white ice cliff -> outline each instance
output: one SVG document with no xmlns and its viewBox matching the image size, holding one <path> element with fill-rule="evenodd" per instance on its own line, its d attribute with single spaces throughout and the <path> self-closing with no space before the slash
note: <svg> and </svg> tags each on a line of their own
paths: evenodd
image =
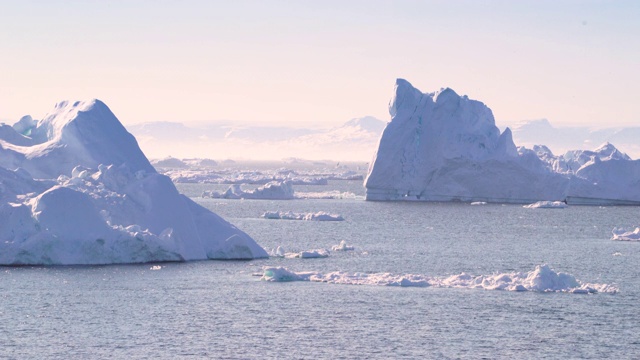
<svg viewBox="0 0 640 360">
<path fill-rule="evenodd" d="M 640 161 L 631 159 L 609 143 L 593 151 L 571 151 L 562 156 L 555 156 L 545 146 L 538 146 L 533 149 L 516 148 L 508 127 L 502 134 L 497 127 L 491 110 L 481 102 L 457 94 L 449 88 L 433 93 L 422 93 L 405 80 L 397 79 L 395 93 L 388 108 L 392 118 L 384 130 L 365 182 L 367 200 L 460 201 L 470 202 L 531 203 L 538 201 L 564 201 L 577 204 L 619 204 L 640 205 Z"/>
<path fill-rule="evenodd" d="M 26 116 L 13 126 L 0 125 L 0 265 L 46 264 L 51 265 L 132 263 L 160 261 L 178 261 L 208 259 L 251 259 L 269 255 L 246 234 L 218 216 L 179 193 L 169 178 L 156 172 L 138 146 L 134 137 L 128 133 L 105 104 L 97 100 L 83 102 L 61 102 L 44 120 L 38 121 Z"/>
</svg>

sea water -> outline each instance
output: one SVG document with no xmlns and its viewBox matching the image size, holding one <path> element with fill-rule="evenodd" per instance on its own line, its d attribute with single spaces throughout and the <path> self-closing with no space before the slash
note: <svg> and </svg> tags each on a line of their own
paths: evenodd
<svg viewBox="0 0 640 360">
<path fill-rule="evenodd" d="M 365 202 L 359 198 L 316 200 L 231 200 L 198 198 L 202 191 L 225 189 L 224 185 L 179 184 L 180 190 L 249 234 L 267 250 L 281 246 L 289 252 L 331 247 L 344 240 L 356 250 L 332 253 L 324 259 L 294 259 L 274 258 L 250 261 L 205 261 L 185 263 L 68 267 L 0 267 L 0 358 L 131 358 L 299 359 L 504 358 L 640 358 L 640 243 L 609 241 L 613 227 L 640 225 L 640 209 L 633 207 L 569 207 L 565 209 L 527 209 L 517 205 L 433 203 Z M 294 271 L 412 274 L 443 276 L 465 273 L 473 275 L 530 271 L 542 263 L 585 282 L 611 284 L 620 289 L 616 294 L 580 294 L 440 288 L 412 288 L 300 282 L 272 283 L 259 280 L 264 266 L 282 266 Z M 342 215 L 346 221 L 327 222 L 262 219 L 260 214 L 275 210 L 301 212 L 326 211 Z M 363 195 L 361 182 L 332 180 L 328 186 L 295 186 L 296 191 L 308 192 L 334 190 Z"/>
</svg>

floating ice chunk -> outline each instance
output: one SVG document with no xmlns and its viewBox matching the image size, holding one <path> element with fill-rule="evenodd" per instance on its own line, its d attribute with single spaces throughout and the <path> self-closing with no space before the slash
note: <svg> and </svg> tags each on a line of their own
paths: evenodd
<svg viewBox="0 0 640 360">
<path fill-rule="evenodd" d="M 267 281 L 276 282 L 299 281 L 308 281 L 306 275 L 310 275 L 312 273 L 296 273 L 289 270 L 283 267 L 265 267 L 263 275 L 260 280 Z"/>
<path fill-rule="evenodd" d="M 612 231 L 613 235 L 611 239 L 611 240 L 624 241 L 640 241 L 640 227 L 638 227 L 633 230 L 628 230 L 621 228 L 614 228 Z"/>
<path fill-rule="evenodd" d="M 354 250 L 354 247 L 349 245 L 347 245 L 345 240 L 341 240 L 340 244 L 332 246 L 332 250 L 335 251 L 347 251 Z"/>
<path fill-rule="evenodd" d="M 274 257 L 281 257 L 279 258 L 285 257 L 286 253 L 284 249 L 280 246 L 279 245 L 276 249 L 272 249 L 269 253 L 269 256 Z"/>
<path fill-rule="evenodd" d="M 525 208 L 533 209 L 536 208 L 566 208 L 567 204 L 565 202 L 557 201 L 541 201 L 527 205 L 522 206 Z"/>
<path fill-rule="evenodd" d="M 344 219 L 341 215 L 324 212 L 321 211 L 316 213 L 296 213 L 289 211 L 285 212 L 277 211 L 268 211 L 263 213 L 261 217 L 268 219 L 298 220 L 317 221 L 343 221 Z"/>
<path fill-rule="evenodd" d="M 465 273 L 446 277 L 433 277 L 417 274 L 406 274 L 400 275 L 388 273 L 356 273 L 332 272 L 325 274 L 317 272 L 292 272 L 285 268 L 265 268 L 262 279 L 270 281 L 307 281 L 339 284 L 426 287 L 430 286 L 444 288 L 457 288 L 518 291 L 584 293 L 615 293 L 619 290 L 616 286 L 605 284 L 584 283 L 578 280 L 572 275 L 552 270 L 548 265 L 538 265 L 534 270 L 523 273 L 519 272 L 473 276 Z"/>
<path fill-rule="evenodd" d="M 471 202 L 470 205 L 486 205 L 487 203 L 488 202 L 481 201 L 477 201 L 475 202 Z"/>
<path fill-rule="evenodd" d="M 295 253 L 286 253 L 285 256 L 287 258 L 325 258 L 329 256 L 329 251 L 325 249 L 315 249 L 311 250 L 307 250 Z"/>
<path fill-rule="evenodd" d="M 289 200 L 294 198 L 294 191 L 291 182 L 287 181 L 272 181 L 254 190 L 242 190 L 240 184 L 235 184 L 230 187 L 224 192 L 212 191 L 207 191 L 203 192 L 202 197 L 209 198 L 241 199 L 258 199 L 281 200 Z"/>
<path fill-rule="evenodd" d="M 344 219 L 341 215 L 337 214 L 333 214 L 325 212 L 319 211 L 321 212 L 313 213 L 309 213 L 305 214 L 304 219 L 304 220 L 317 221 L 343 221 Z"/>
</svg>

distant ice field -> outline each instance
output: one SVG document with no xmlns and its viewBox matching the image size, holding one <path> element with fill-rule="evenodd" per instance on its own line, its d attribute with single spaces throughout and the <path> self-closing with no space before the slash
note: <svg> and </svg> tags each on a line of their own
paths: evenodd
<svg viewBox="0 0 640 360">
<path fill-rule="evenodd" d="M 289 253 L 331 247 L 345 240 L 354 251 L 331 251 L 327 259 L 274 258 L 250 261 L 221 261 L 113 266 L 0 268 L 0 358 L 123 358 L 313 359 L 518 358 L 636 358 L 640 356 L 640 278 L 640 243 L 610 241 L 612 228 L 640 226 L 640 207 L 569 207 L 562 209 L 525 209 L 520 205 L 390 202 L 370 202 L 354 199 L 237 200 L 199 198 L 203 190 L 225 190 L 227 185 L 177 184 L 178 189 L 246 232 L 268 251 L 282 245 Z M 318 282 L 261 282 L 265 267 L 285 267 L 293 272 L 389 274 L 408 274 L 444 278 L 463 273 L 475 276 L 531 271 L 543 264 L 586 283 L 617 286 L 618 293 L 577 294 L 461 288 L 348 285 Z M 332 222 L 268 220 L 260 217 L 265 211 L 326 212 L 340 214 L 346 221 Z M 295 192 L 337 191 L 364 194 L 361 181 L 330 181 L 326 186 L 294 186 Z"/>
</svg>

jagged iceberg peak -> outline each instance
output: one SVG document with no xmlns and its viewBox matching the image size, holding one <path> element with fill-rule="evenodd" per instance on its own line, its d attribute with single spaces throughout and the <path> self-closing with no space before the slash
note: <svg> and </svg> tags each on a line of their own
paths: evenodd
<svg viewBox="0 0 640 360">
<path fill-rule="evenodd" d="M 50 113 L 41 120 L 35 120 L 29 116 L 24 117 L 11 127 L 5 127 L 0 134 L 0 165 L 10 169 L 22 167 L 38 178 L 56 178 L 60 175 L 69 176 L 72 169 L 78 165 L 94 168 L 101 164 L 113 164 L 119 166 L 125 164 L 133 171 L 142 170 L 148 172 L 155 171 L 140 149 L 135 138 L 129 133 L 104 102 L 94 99 L 85 101 L 67 101 L 59 102 Z"/>
<path fill-rule="evenodd" d="M 395 118 L 397 122 L 403 118 L 408 117 L 418 120 L 418 125 L 429 124 L 436 127 L 443 127 L 450 131 L 461 133 L 480 132 L 493 140 L 490 141 L 496 141 L 500 133 L 496 126 L 492 111 L 482 102 L 470 99 L 466 95 L 460 96 L 452 88 L 442 88 L 438 91 L 430 93 L 423 93 L 414 87 L 407 81 L 403 79 L 397 79 L 396 82 L 394 95 L 390 103 L 389 111 L 392 117 L 392 123 Z"/>
<path fill-rule="evenodd" d="M 424 186 L 422 178 L 442 165 L 445 159 L 467 159 L 475 161 L 494 159 L 500 159 L 517 156 L 517 152 L 510 129 L 501 134 L 497 127 L 491 110 L 483 103 L 458 94 L 448 87 L 433 93 L 423 93 L 404 79 L 397 79 L 389 109 L 392 118 L 383 132 L 376 157 L 372 164 L 366 184 L 367 188 L 382 188 L 398 186 L 403 189 L 422 189 Z M 398 174 L 399 182 L 395 179 L 388 174 Z"/>
</svg>

